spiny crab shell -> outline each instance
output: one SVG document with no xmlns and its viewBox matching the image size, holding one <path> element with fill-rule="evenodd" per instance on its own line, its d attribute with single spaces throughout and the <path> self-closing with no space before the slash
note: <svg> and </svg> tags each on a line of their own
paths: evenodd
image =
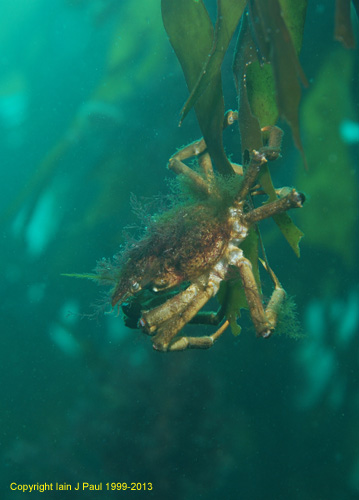
<svg viewBox="0 0 359 500">
<path fill-rule="evenodd" d="M 230 238 L 232 231 L 231 224 L 228 218 L 228 208 L 222 209 L 215 209 L 208 204 L 192 204 L 182 206 L 167 213 L 151 224 L 143 238 L 129 249 L 126 261 L 120 273 L 118 281 L 112 292 L 111 301 L 112 306 L 120 305 L 132 295 L 136 294 L 145 288 L 148 288 L 155 292 L 169 289 L 196 278 L 211 268 L 221 258 Z"/>
</svg>

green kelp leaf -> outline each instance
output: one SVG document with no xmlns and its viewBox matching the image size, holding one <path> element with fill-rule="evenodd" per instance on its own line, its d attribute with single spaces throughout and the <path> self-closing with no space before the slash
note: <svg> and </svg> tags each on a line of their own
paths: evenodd
<svg viewBox="0 0 359 500">
<path fill-rule="evenodd" d="M 241 327 L 237 322 L 237 320 L 232 320 L 234 321 L 230 321 L 230 326 L 232 333 L 234 336 L 238 336 L 241 332 L 242 328 Z"/>
<path fill-rule="evenodd" d="M 358 256 L 356 237 L 358 233 L 358 210 L 359 202 L 357 160 L 355 164 L 352 147 L 341 138 L 340 129 L 344 116 L 349 120 L 356 121 L 356 103 L 357 95 L 352 94 L 352 84 L 358 63 L 352 53 L 338 45 L 335 50 L 331 50 L 318 69 L 315 82 L 303 101 L 302 112 L 303 128 L 306 138 L 306 151 L 311 167 L 309 175 L 301 169 L 294 169 L 297 176 L 295 180 L 310 196 L 310 210 L 299 210 L 296 214 L 299 224 L 306 228 L 306 245 L 316 252 L 318 248 L 323 256 L 331 255 L 334 262 L 343 262 L 345 266 L 357 266 Z M 328 281 L 334 278 L 328 271 Z"/>
<path fill-rule="evenodd" d="M 240 309 L 248 309 L 247 303 L 243 287 L 240 279 L 232 281 L 225 281 L 221 283 L 220 289 L 217 295 L 217 298 L 220 304 L 225 307 L 225 318 L 228 319 L 233 335 L 237 336 L 241 333 L 241 328 L 237 321 L 240 316 Z"/>
<path fill-rule="evenodd" d="M 293 3 L 288 0 L 282 0 L 280 4 L 278 0 L 253 0 L 251 12 L 252 24 L 255 34 L 255 38 L 259 43 L 260 48 L 266 47 L 267 51 L 263 49 L 263 58 L 272 64 L 278 110 L 279 114 L 287 121 L 291 128 L 295 144 L 304 157 L 303 149 L 300 136 L 298 112 L 301 95 L 300 81 L 303 85 L 308 86 L 307 81 L 297 56 L 300 48 L 304 26 L 307 0 L 297 0 L 293 8 Z M 293 41 L 294 37 L 300 47 L 295 47 Z M 295 32 L 290 33 L 287 22 Z"/>
<path fill-rule="evenodd" d="M 164 26 L 169 37 L 172 46 L 182 67 L 189 91 L 193 90 L 212 49 L 214 37 L 214 31 L 212 23 L 202 0 L 195 1 L 191 0 L 162 0 L 161 5 Z M 224 112 L 224 104 L 222 88 L 221 76 L 219 72 L 212 79 L 194 106 L 198 121 L 209 152 L 220 174 L 233 175 L 233 170 L 224 152 L 222 135 Z"/>
<path fill-rule="evenodd" d="M 237 319 L 240 318 L 240 313 L 241 309 L 248 309 L 248 307 L 244 291 L 242 284 L 240 280 L 237 280 L 233 282 L 226 282 L 225 285 L 227 288 L 226 292 L 228 296 L 225 309 L 225 316 L 229 321 L 232 333 L 236 336 L 240 334 L 241 330 L 241 326 L 237 323 Z"/>
<path fill-rule="evenodd" d="M 236 46 L 233 67 L 234 77 L 237 91 L 239 112 L 238 123 L 241 139 L 242 152 L 246 151 L 258 150 L 263 145 L 262 142 L 261 126 L 258 118 L 258 114 L 252 112 L 249 95 L 252 89 L 251 84 L 252 80 L 255 82 L 259 80 L 255 78 L 247 78 L 247 72 L 257 57 L 254 45 L 250 31 L 247 12 L 246 12 L 242 19 Z M 277 116 L 277 110 L 275 105 L 275 121 Z M 264 98 L 263 103 L 267 102 Z"/>
<path fill-rule="evenodd" d="M 211 51 L 196 83 L 190 95 L 181 112 L 181 122 L 186 116 L 213 78 L 216 78 L 220 73 L 223 60 L 235 30 L 243 13 L 246 4 L 246 0 L 217 0 L 217 19 L 215 29 L 213 46 Z"/>
<path fill-rule="evenodd" d="M 278 198 L 274 188 L 271 176 L 270 171 L 267 164 L 266 164 L 262 166 L 262 168 L 260 176 L 259 181 L 263 189 L 268 196 L 268 201 L 270 202 L 274 201 Z"/>
<path fill-rule="evenodd" d="M 268 57 L 269 50 L 267 41 L 264 36 L 260 37 L 258 43 L 254 43 L 248 16 L 243 16 L 237 43 L 233 69 L 236 83 L 239 105 L 239 124 L 242 146 L 242 153 L 246 150 L 250 151 L 262 147 L 262 136 L 260 128 L 266 126 L 274 125 L 278 117 L 278 111 L 276 98 L 275 83 L 271 65 L 260 65 L 258 61 L 256 46 L 260 45 L 262 57 Z M 273 218 L 297 256 L 299 256 L 299 242 L 303 234 L 295 225 L 288 214 L 282 214 Z M 270 201 L 274 201 L 277 197 L 273 185 L 269 168 L 265 164 L 262 168 L 260 182 Z M 300 47 L 302 22 L 297 29 L 294 20 L 289 23 L 295 34 L 296 46 Z M 289 19 L 295 19 L 295 15 L 290 15 Z"/>
<path fill-rule="evenodd" d="M 294 223 L 290 216 L 286 213 L 276 215 L 272 217 L 284 236 L 298 258 L 300 257 L 300 249 L 299 245 L 300 241 L 304 235 L 304 234 Z"/>
<path fill-rule="evenodd" d="M 261 127 L 270 126 L 275 124 L 278 118 L 278 111 L 275 86 L 272 66 L 267 64 L 261 66 L 259 62 L 257 60 L 248 66 L 246 78 L 247 78 L 248 96 L 252 113 L 258 118 Z"/>
<path fill-rule="evenodd" d="M 299 55 L 302 45 L 303 36 L 306 14 L 308 0 L 279 0 L 280 7 L 282 16 L 285 22 L 285 24 L 289 32 L 292 43 L 293 43 L 296 55 Z M 303 75 L 305 84 L 306 78 L 304 74 L 302 69 L 300 67 L 300 71 Z M 298 60 L 299 66 L 300 64 Z"/>
<path fill-rule="evenodd" d="M 350 13 L 351 9 L 351 0 L 336 0 L 335 21 L 335 29 L 334 33 L 335 39 L 342 43 L 343 46 L 347 48 L 355 48 L 355 39 L 352 26 Z"/>
<path fill-rule="evenodd" d="M 301 84 L 308 85 L 297 56 L 300 50 L 304 25 L 307 0 L 299 0 L 294 3 L 290 0 L 252 0 L 249 4 L 249 22 L 243 19 L 236 50 L 234 69 L 238 83 L 242 81 L 242 85 L 238 85 L 240 106 L 240 120 L 247 120 L 242 111 L 244 87 L 252 114 L 257 118 L 261 127 L 274 125 L 279 115 L 283 117 L 291 127 L 294 141 L 304 157 L 299 131 L 298 111 L 301 94 Z M 243 124 L 239 123 L 241 134 L 245 138 L 250 135 Z M 245 143 L 251 143 L 245 139 Z"/>
</svg>

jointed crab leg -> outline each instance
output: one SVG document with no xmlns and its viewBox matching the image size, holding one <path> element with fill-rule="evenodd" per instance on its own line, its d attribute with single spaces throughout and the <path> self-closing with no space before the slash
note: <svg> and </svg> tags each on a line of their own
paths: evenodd
<svg viewBox="0 0 359 500">
<path fill-rule="evenodd" d="M 267 262 L 265 262 L 261 259 L 259 259 L 267 272 L 268 272 L 274 284 L 275 288 L 273 292 L 270 300 L 266 308 L 265 312 L 268 320 L 276 327 L 278 315 L 281 307 L 285 300 L 287 295 L 285 291 L 281 285 L 277 277 L 273 271 L 269 266 Z"/>
<path fill-rule="evenodd" d="M 257 151 L 253 151 L 250 161 L 249 165 L 245 171 L 243 180 L 241 184 L 240 189 L 237 195 L 237 200 L 241 201 L 246 199 L 252 187 L 256 180 L 260 170 L 260 168 L 263 164 L 267 162 L 265 155 L 262 153 Z"/>
<path fill-rule="evenodd" d="M 237 200 L 244 200 L 246 199 L 258 176 L 261 166 L 269 160 L 273 160 L 279 157 L 280 149 L 280 145 L 282 137 L 282 130 L 275 126 L 273 127 L 267 127 L 261 130 L 268 133 L 268 145 L 261 147 L 259 151 L 253 150 L 250 157 L 250 161 L 245 171 L 244 178 L 242 182 L 241 187 L 237 196 Z"/>
<path fill-rule="evenodd" d="M 263 205 L 257 208 L 252 210 L 244 215 L 244 220 L 246 224 L 251 225 L 264 219 L 272 216 L 286 211 L 292 208 L 301 208 L 304 200 L 303 194 L 298 193 L 294 188 L 290 193 L 283 197 L 279 199 L 269 203 Z"/>
<path fill-rule="evenodd" d="M 258 336 L 267 337 L 270 335 L 274 327 L 265 312 L 262 303 L 257 284 L 254 277 L 252 269 L 252 265 L 249 260 L 242 256 L 236 264 L 239 270 L 251 318 Z"/>
<path fill-rule="evenodd" d="M 244 257 L 240 249 L 238 252 L 237 264 L 241 277 L 246 296 L 249 309 L 257 334 L 265 338 L 270 336 L 276 325 L 279 310 L 285 298 L 286 293 L 275 276 L 276 286 L 271 298 L 265 310 L 264 310 L 258 288 L 252 270 L 252 266 L 249 260 Z M 160 327 L 157 334 L 153 339 L 155 348 L 159 350 L 174 351 L 183 350 L 189 348 L 199 348 L 203 349 L 210 348 L 229 326 L 229 322 L 227 319 L 216 332 L 210 336 L 192 337 L 186 336 L 175 338 L 177 333 L 188 321 L 188 317 L 194 315 L 203 304 L 200 300 L 200 304 L 196 303 L 189 304 L 188 308 L 185 311 L 185 317 L 180 319 L 175 316 Z M 209 291 L 210 283 L 202 295 L 202 299 L 206 302 L 205 296 L 209 293 L 209 297 L 214 294 Z"/>
<path fill-rule="evenodd" d="M 199 288 L 198 280 L 190 285 L 183 291 L 177 294 L 159 306 L 147 311 L 143 311 L 140 321 L 140 325 L 147 333 L 152 334 L 158 329 L 160 325 L 170 320 L 173 316 L 181 314 L 187 307 L 189 302 L 191 302 L 197 295 Z"/>
<path fill-rule="evenodd" d="M 207 148 L 207 146 L 203 138 L 200 139 L 180 149 L 172 156 L 170 160 L 175 159 L 180 161 L 193 157 L 197 156 L 204 152 Z"/>
<path fill-rule="evenodd" d="M 171 158 L 169 162 L 169 168 L 179 175 L 180 174 L 185 175 L 191 179 L 194 183 L 204 194 L 209 195 L 210 193 L 209 186 L 205 180 L 196 172 L 180 161 L 175 158 Z"/>
<path fill-rule="evenodd" d="M 212 162 L 210 156 L 208 152 L 206 152 L 199 156 L 198 161 L 200 167 L 206 179 L 206 180 L 209 184 L 213 182 L 214 176 L 214 172 Z"/>
<path fill-rule="evenodd" d="M 195 296 L 193 300 L 186 302 L 185 295 L 186 290 L 178 294 L 179 298 L 181 313 L 174 312 L 170 315 L 165 303 L 162 307 L 168 319 L 160 324 L 156 334 L 153 338 L 154 347 L 159 350 L 169 350 L 171 342 L 177 334 L 218 291 L 220 283 L 224 279 L 225 269 L 222 273 L 217 270 L 208 274 L 205 278 L 203 277 L 194 281 L 191 286 L 193 290 L 196 290 Z"/>
<path fill-rule="evenodd" d="M 191 323 L 190 321 L 191 324 L 212 325 L 216 326 L 217 325 L 222 321 L 225 315 L 225 307 L 221 306 L 218 310 L 217 312 L 203 311 L 198 312 L 196 316 L 192 318 Z"/>
<path fill-rule="evenodd" d="M 161 325 L 157 331 L 157 333 L 153 338 L 154 347 L 160 350 L 167 350 L 170 343 L 177 334 L 214 295 L 216 291 L 212 283 L 209 283 L 203 290 L 198 289 L 198 293 L 195 300 L 190 302 L 182 313 L 181 315 L 175 316 Z"/>
<path fill-rule="evenodd" d="M 215 341 L 222 335 L 229 325 L 229 321 L 227 319 L 217 331 L 213 334 L 209 336 L 193 337 L 187 336 L 180 337 L 176 339 L 169 345 L 168 350 L 171 351 L 175 351 L 184 350 L 188 348 L 194 348 L 205 349 L 209 348 L 213 346 Z"/>
<path fill-rule="evenodd" d="M 186 176 L 191 179 L 198 188 L 206 195 L 210 195 L 210 191 L 211 185 L 209 181 L 213 178 L 213 166 L 209 154 L 205 151 L 207 147 L 203 138 L 179 150 L 170 158 L 168 166 L 172 170 L 177 174 L 181 174 Z M 183 163 L 182 160 L 201 155 L 203 152 L 204 154 L 199 158 L 201 158 L 199 162 L 206 179 L 205 181 L 203 177 Z"/>
<path fill-rule="evenodd" d="M 214 174 L 212 163 L 209 153 L 206 151 L 207 147 L 205 140 L 202 138 L 177 151 L 169 160 L 169 168 L 176 173 L 185 175 L 191 179 L 197 186 L 201 190 L 208 195 L 216 195 L 215 190 L 213 193 L 213 186 L 211 181 L 213 180 Z M 206 180 L 197 173 L 184 164 L 182 161 L 193 157 L 199 157 L 199 164 Z M 238 112 L 236 111 L 228 110 L 225 115 L 223 125 L 223 129 L 233 124 L 238 118 Z M 234 173 L 239 175 L 243 175 L 243 167 L 234 163 L 231 163 Z"/>
<path fill-rule="evenodd" d="M 286 298 L 286 293 L 283 288 L 279 286 L 280 287 L 276 287 L 272 294 L 271 298 L 266 308 L 265 313 L 267 319 L 272 326 L 273 330 L 276 326 L 279 312 Z"/>
</svg>

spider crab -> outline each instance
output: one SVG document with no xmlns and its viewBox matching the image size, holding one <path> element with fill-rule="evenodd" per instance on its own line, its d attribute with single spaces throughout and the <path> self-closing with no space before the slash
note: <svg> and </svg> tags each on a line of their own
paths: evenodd
<svg viewBox="0 0 359 500">
<path fill-rule="evenodd" d="M 115 284 L 111 292 L 111 303 L 113 307 L 122 305 L 125 315 L 135 317 L 134 327 L 138 327 L 151 336 L 153 347 L 160 351 L 176 351 L 191 348 L 210 348 L 229 325 L 222 306 L 216 314 L 199 312 L 207 302 L 217 294 L 222 281 L 230 279 L 236 269 L 241 280 L 252 321 L 258 336 L 267 338 L 276 327 L 278 313 L 286 294 L 272 270 L 264 264 L 274 283 L 274 290 L 268 303 L 264 309 L 259 287 L 254 276 L 251 262 L 244 255 L 241 245 L 248 235 L 250 228 L 260 221 L 293 208 L 301 208 L 305 197 L 294 189 L 284 188 L 278 192 L 280 197 L 275 201 L 253 208 L 250 196 L 259 192 L 256 183 L 262 167 L 267 161 L 276 159 L 279 155 L 282 132 L 276 126 L 269 129 L 269 138 L 267 146 L 250 152 L 250 160 L 244 172 L 241 166 L 232 163 L 235 174 L 242 179 L 235 193 L 224 199 L 203 138 L 180 150 L 169 159 L 169 168 L 176 173 L 186 177 L 198 193 L 199 201 L 181 204 L 153 219 L 142 239 L 129 249 L 123 259 L 124 264 L 112 269 L 112 280 Z M 208 336 L 192 336 L 178 335 L 188 322 L 217 324 L 223 323 L 216 332 Z M 163 296 L 161 300 L 149 300 L 150 307 L 146 301 L 136 300 L 144 290 L 150 290 L 153 297 Z M 198 171 L 188 167 L 183 161 L 194 156 L 198 158 Z M 227 112 L 226 125 L 230 124 L 239 116 L 234 112 Z M 104 269 L 98 269 L 99 279 L 104 278 Z"/>
</svg>

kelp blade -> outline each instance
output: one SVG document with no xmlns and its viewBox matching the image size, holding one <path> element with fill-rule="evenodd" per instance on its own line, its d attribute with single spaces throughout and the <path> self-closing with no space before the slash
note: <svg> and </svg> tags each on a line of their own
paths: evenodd
<svg viewBox="0 0 359 500">
<path fill-rule="evenodd" d="M 305 15 L 306 1 L 297 2 L 295 7 L 288 1 L 282 0 L 281 5 L 289 29 L 284 29 L 277 0 L 271 0 L 267 3 L 262 0 L 254 0 L 250 3 L 251 11 L 251 16 L 248 11 L 243 17 L 237 43 L 233 69 L 236 82 L 239 105 L 239 124 L 242 146 L 242 152 L 258 149 L 262 146 L 262 140 L 261 127 L 271 126 L 275 124 L 278 118 L 279 110 L 286 109 L 285 113 L 290 117 L 293 132 L 301 149 L 301 144 L 299 135 L 298 112 L 300 93 L 299 76 L 303 77 L 296 53 L 301 45 Z M 282 50 L 278 41 L 274 43 L 266 34 L 267 30 L 272 33 L 277 21 L 282 28 L 278 32 L 287 37 L 290 31 L 295 44 L 294 58 L 288 68 L 292 75 L 287 86 L 283 83 L 278 90 L 275 75 L 280 75 L 285 80 L 286 76 L 281 68 L 273 72 L 272 66 L 283 68 L 286 63 L 284 55 L 288 52 Z M 288 214 L 282 214 L 273 218 L 295 253 L 299 257 L 299 243 L 303 234 L 295 225 Z M 277 198 L 268 166 L 263 166 L 260 182 L 271 202 Z M 290 103 L 290 97 L 293 90 L 293 79 L 297 80 L 294 91 L 294 103 Z M 270 64 L 262 64 L 270 58 L 275 61 Z M 274 51 L 280 52 L 275 56 L 269 55 Z M 262 66 L 258 60 L 258 51 L 260 55 Z M 268 14 L 269 20 L 264 18 L 264 13 Z M 271 5 L 273 12 L 267 13 Z M 277 103 L 281 102 L 282 109 Z"/>
<path fill-rule="evenodd" d="M 304 157 L 299 131 L 299 124 L 298 113 L 301 90 L 300 83 L 308 85 L 297 56 L 301 46 L 307 4 L 307 0 L 298 0 L 295 4 L 290 0 L 252 0 L 249 4 L 248 14 L 250 22 L 244 19 L 239 36 L 242 40 L 237 46 L 234 68 L 238 86 L 246 85 L 248 100 L 252 113 L 259 121 L 261 127 L 274 125 L 279 115 L 283 117 L 291 127 L 294 141 Z"/>
<path fill-rule="evenodd" d="M 214 31 L 212 23 L 202 0 L 197 1 L 189 0 L 161 0 L 163 22 L 171 44 L 182 67 L 189 91 L 191 92 L 195 86 L 212 49 L 214 38 Z M 219 72 L 210 82 L 194 106 L 198 121 L 209 152 L 219 172 L 225 175 L 233 175 L 233 170 L 224 152 L 222 137 L 224 110 L 224 104 L 222 88 L 221 76 Z"/>
<path fill-rule="evenodd" d="M 220 75 L 222 63 L 232 37 L 242 15 L 246 4 L 246 0 L 217 0 L 217 19 L 215 28 L 213 45 L 211 51 L 196 83 L 190 95 L 181 112 L 181 122 L 185 117 L 212 80 L 216 78 Z"/>
</svg>

